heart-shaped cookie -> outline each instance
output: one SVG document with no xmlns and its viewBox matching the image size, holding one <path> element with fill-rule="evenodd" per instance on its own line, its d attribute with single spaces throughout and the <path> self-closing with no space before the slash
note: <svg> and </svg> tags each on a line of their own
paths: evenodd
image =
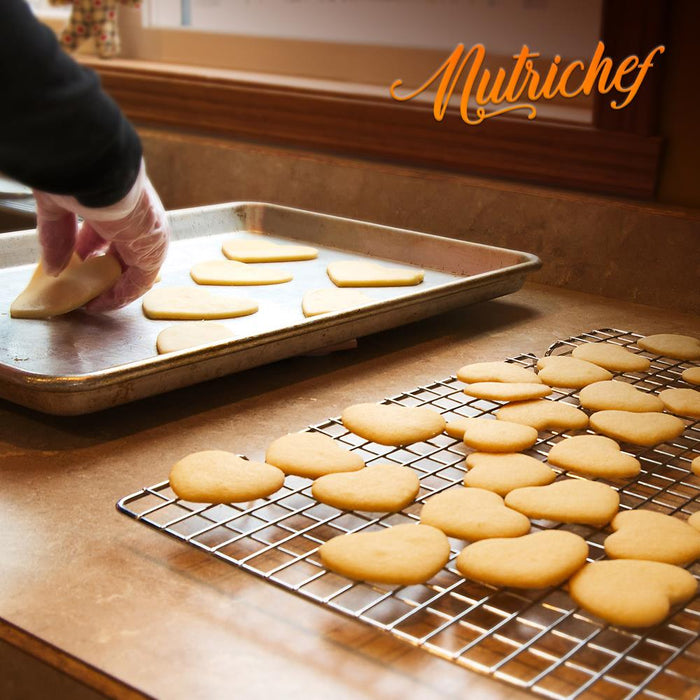
<svg viewBox="0 0 700 700">
<path fill-rule="evenodd" d="M 365 293 L 355 289 L 330 287 L 310 291 L 305 293 L 302 300 L 302 310 L 305 317 L 309 317 L 352 309 L 372 303 L 372 299 Z"/>
<path fill-rule="evenodd" d="M 449 422 L 447 429 L 448 434 L 455 436 L 461 432 L 463 441 L 468 446 L 483 452 L 516 452 L 531 447 L 537 440 L 537 430 L 529 426 L 503 420 L 496 420 L 485 418 L 465 418 Z"/>
<path fill-rule="evenodd" d="M 148 318 L 155 319 L 197 320 L 230 318 L 248 315 L 257 312 L 259 306 L 249 299 L 226 295 L 213 293 L 207 289 L 195 286 L 189 287 L 156 287 L 147 292 L 143 298 L 142 303 L 143 312 Z"/>
<path fill-rule="evenodd" d="M 546 485 L 554 481 L 557 473 L 536 458 L 520 453 L 493 453 L 475 452 L 468 455 L 466 459 L 466 464 L 468 471 L 464 479 L 464 486 L 475 487 L 492 491 L 502 496 L 517 488 Z"/>
<path fill-rule="evenodd" d="M 285 473 L 315 479 L 323 475 L 338 472 L 347 472 L 359 470 L 364 467 L 364 462 L 358 454 L 347 449 L 332 438 L 321 433 L 307 431 L 288 434 L 277 439 L 269 445 L 265 455 L 266 462 L 279 468 Z"/>
<path fill-rule="evenodd" d="M 680 416 L 685 416 L 693 418 L 700 418 L 700 391 L 688 388 L 671 388 L 663 390 L 659 393 L 659 397 L 667 411 Z"/>
<path fill-rule="evenodd" d="M 466 383 L 487 382 L 518 382 L 541 383 L 541 381 L 535 373 L 526 368 L 513 363 L 500 361 L 487 362 L 473 363 L 462 367 L 457 371 L 456 375 L 459 380 Z"/>
<path fill-rule="evenodd" d="M 689 572 L 677 566 L 653 561 L 612 560 L 595 562 L 586 565 L 572 577 L 568 583 L 569 592 L 574 601 L 583 608 L 613 624 L 628 627 L 644 627 L 659 623 L 669 614 L 670 606 L 690 599 L 697 591 L 697 582 Z"/>
<path fill-rule="evenodd" d="M 516 537 L 529 533 L 531 523 L 527 517 L 505 506 L 502 498 L 493 492 L 477 488 L 454 487 L 432 496 L 425 503 L 420 514 L 421 523 L 434 526 L 443 531 L 447 536 L 474 541 L 494 537 Z"/>
<path fill-rule="evenodd" d="M 551 464 L 566 470 L 587 476 L 609 478 L 630 478 L 636 476 L 640 471 L 640 462 L 632 456 L 622 452 L 617 442 L 607 437 L 596 435 L 581 435 L 564 439 L 554 445 L 550 450 L 546 460 Z"/>
<path fill-rule="evenodd" d="M 691 384 L 700 385 L 700 367 L 692 367 L 683 371 L 681 376 L 683 380 Z"/>
<path fill-rule="evenodd" d="M 209 450 L 190 454 L 173 465 L 169 478 L 171 488 L 179 498 L 192 502 L 219 503 L 245 502 L 268 496 L 281 488 L 284 482 L 284 473 L 279 469 L 269 464 L 249 461 L 229 452 L 217 450 Z"/>
<path fill-rule="evenodd" d="M 319 554 L 324 567 L 352 579 L 390 584 L 411 585 L 425 582 L 434 576 L 447 563 L 450 553 L 449 541 L 443 532 L 431 526 L 418 524 L 403 524 L 372 532 L 352 533 L 336 537 L 324 543 L 319 549 Z"/>
<path fill-rule="evenodd" d="M 676 359 L 689 360 L 696 360 L 700 359 L 700 340 L 694 337 L 678 334 L 656 334 L 640 339 L 637 343 L 638 346 L 652 353 Z"/>
<path fill-rule="evenodd" d="M 584 565 L 589 552 L 587 542 L 581 537 L 565 530 L 547 530 L 514 538 L 498 538 L 483 540 L 469 545 L 461 552 L 456 561 L 457 568 L 465 577 L 497 586 L 508 586 L 520 588 L 540 588 L 559 585 Z"/>
<path fill-rule="evenodd" d="M 272 241 L 261 236 L 257 238 L 232 238 L 225 241 L 222 246 L 222 251 L 227 258 L 246 263 L 278 262 L 307 260 L 317 258 L 319 250 L 309 246 L 297 244 L 282 244 Z"/>
<path fill-rule="evenodd" d="M 238 286 L 257 285 L 267 285 L 284 283 L 292 280 L 293 276 L 290 272 L 271 265 L 255 265 L 227 259 L 225 260 L 219 259 L 196 263 L 191 269 L 190 275 L 195 282 L 204 285 L 234 285 Z"/>
<path fill-rule="evenodd" d="M 690 516 L 687 521 L 690 526 L 699 531 L 700 531 L 700 511 L 697 511 Z"/>
<path fill-rule="evenodd" d="M 617 559 L 635 559 L 650 560 L 675 564 L 686 564 L 700 557 L 700 533 L 685 521 L 676 517 L 645 509 L 622 511 L 612 520 L 611 527 L 615 531 L 604 540 L 605 552 L 609 557 Z"/>
<path fill-rule="evenodd" d="M 554 401 L 546 399 L 534 399 L 505 405 L 496 412 L 497 419 L 531 426 L 537 430 L 573 430 L 586 428 L 588 424 L 588 417 L 584 412 L 569 404 L 559 401 Z"/>
<path fill-rule="evenodd" d="M 332 282 L 339 287 L 373 287 L 396 286 L 409 286 L 416 285 L 422 282 L 424 277 L 424 270 L 390 266 L 370 261 L 358 260 L 342 260 L 331 262 L 327 268 L 327 273 Z"/>
<path fill-rule="evenodd" d="M 604 483 L 582 479 L 564 479 L 545 486 L 527 487 L 513 490 L 506 497 L 505 502 L 507 506 L 516 510 L 533 519 L 545 519 L 558 522 L 587 524 L 599 527 L 609 522 L 617 513 L 619 506 L 619 497 L 616 491 Z"/>
<path fill-rule="evenodd" d="M 205 321 L 185 321 L 163 329 L 157 336 L 156 345 L 157 351 L 161 354 L 177 351 L 194 347 L 212 345 L 219 342 L 232 339 L 234 335 L 230 329 L 222 324 Z"/>
<path fill-rule="evenodd" d="M 580 388 L 594 382 L 612 379 L 612 374 L 607 370 L 590 362 L 567 356 L 547 356 L 539 359 L 537 363 L 538 375 L 543 383 L 553 386 L 572 388 Z"/>
<path fill-rule="evenodd" d="M 419 479 L 415 472 L 410 468 L 394 464 L 377 464 L 352 472 L 328 474 L 315 480 L 312 486 L 312 494 L 319 501 L 340 509 L 376 512 L 396 512 L 408 505 L 414 500 L 420 489 Z"/>
<path fill-rule="evenodd" d="M 593 430 L 620 441 L 646 446 L 653 446 L 675 438 L 682 434 L 685 427 L 683 421 L 676 417 L 667 414 L 654 412 L 635 412 L 615 410 L 604 410 L 592 414 L 590 418 L 590 425 Z"/>
<path fill-rule="evenodd" d="M 541 383 L 525 382 L 476 382 L 468 385 L 463 391 L 466 395 L 493 401 L 519 401 L 538 398 L 542 398 L 552 393 L 552 389 L 547 385 Z"/>
<path fill-rule="evenodd" d="M 587 361 L 614 372 L 643 372 L 649 369 L 651 362 L 640 354 L 631 352 L 621 346 L 606 342 L 586 343 L 576 346 L 572 352 L 574 358 Z"/>
<path fill-rule="evenodd" d="M 624 381 L 610 380 L 611 381 L 596 382 L 581 389 L 579 393 L 579 401 L 583 407 L 593 411 L 608 410 L 625 410 L 637 412 L 659 412 L 663 410 L 664 404 L 657 396 L 641 391 L 632 385 Z"/>
<path fill-rule="evenodd" d="M 445 428 L 445 421 L 439 413 L 431 409 L 422 407 L 407 407 L 389 404 L 362 403 L 354 405 L 343 410 L 341 417 L 343 425 L 354 433 L 368 440 L 384 445 L 400 446 L 426 440 L 440 434 Z"/>
</svg>

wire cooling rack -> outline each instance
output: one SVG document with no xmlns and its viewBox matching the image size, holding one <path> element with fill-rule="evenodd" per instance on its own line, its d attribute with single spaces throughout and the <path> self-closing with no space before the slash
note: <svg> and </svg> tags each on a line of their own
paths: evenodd
<svg viewBox="0 0 700 700">
<path fill-rule="evenodd" d="M 340 510 L 317 502 L 311 495 L 311 480 L 288 476 L 282 489 L 273 496 L 244 504 L 206 506 L 178 500 L 165 481 L 119 500 L 118 510 L 148 525 L 309 600 L 363 622 L 464 667 L 551 698 L 626 698 L 637 696 L 683 700 L 700 697 L 700 595 L 673 611 L 662 624 L 639 631 L 611 626 L 576 606 L 562 587 L 539 590 L 521 590 L 488 586 L 461 577 L 453 561 L 466 543 L 453 539 L 450 561 L 445 568 L 425 585 L 391 586 L 355 582 L 324 569 L 316 552 L 320 544 L 338 535 L 418 521 L 422 503 L 433 494 L 463 483 L 465 450 L 461 442 L 445 435 L 401 448 L 381 446 L 349 433 L 336 417 L 308 429 L 328 435 L 360 454 L 367 464 L 390 461 L 411 467 L 420 475 L 421 488 L 416 502 L 399 513 L 386 515 Z M 605 481 L 619 492 L 621 509 L 644 507 L 685 518 L 700 508 L 700 477 L 691 474 L 690 461 L 700 453 L 700 424 L 686 420 L 686 429 L 678 439 L 650 448 L 624 445 L 643 465 L 640 474 L 632 480 Z M 462 383 L 453 376 L 386 399 L 384 403 L 406 406 L 428 406 L 441 412 L 446 420 L 491 414 L 503 404 L 465 396 Z M 648 372 L 617 374 L 643 390 L 655 392 L 668 387 L 685 385 L 680 375 L 690 364 L 644 353 L 652 362 Z M 577 343 L 610 341 L 639 353 L 636 333 L 603 328 L 553 344 L 546 354 L 569 354 Z M 590 546 L 590 561 L 602 558 L 606 529 L 534 520 L 532 529 L 563 528 L 583 536 Z M 528 453 L 541 459 L 566 433 L 540 431 L 538 441 Z M 558 389 L 549 398 L 577 405 L 576 390 Z M 537 362 L 534 355 L 522 354 L 508 361 L 530 368 Z M 700 579 L 700 563 L 687 568 Z"/>
</svg>

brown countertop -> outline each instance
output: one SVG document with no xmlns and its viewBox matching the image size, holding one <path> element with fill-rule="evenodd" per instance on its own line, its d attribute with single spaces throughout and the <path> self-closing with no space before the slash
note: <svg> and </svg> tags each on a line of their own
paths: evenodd
<svg viewBox="0 0 700 700">
<path fill-rule="evenodd" d="M 296 597 L 126 518 L 114 509 L 117 499 L 166 478 L 172 462 L 192 451 L 218 448 L 260 457 L 270 439 L 338 414 L 346 404 L 375 400 L 451 374 L 466 362 L 501 359 L 524 352 L 542 353 L 553 341 L 595 328 L 612 327 L 645 333 L 678 332 L 700 336 L 700 320 L 695 316 L 531 284 L 518 293 L 361 340 L 358 349 L 318 358 L 297 358 L 86 417 L 62 418 L 44 416 L 0 402 L 0 638 L 108 695 L 127 696 L 130 689 L 161 698 L 272 697 L 337 698 L 477 698 L 526 697 L 523 693 L 465 670 Z M 11 685 L 0 679 L 0 696 Z"/>
</svg>

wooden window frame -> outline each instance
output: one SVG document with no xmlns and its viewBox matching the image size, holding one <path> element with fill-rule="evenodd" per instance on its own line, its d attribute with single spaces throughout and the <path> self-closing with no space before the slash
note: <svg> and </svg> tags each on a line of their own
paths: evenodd
<svg viewBox="0 0 700 700">
<path fill-rule="evenodd" d="M 277 83 L 231 72 L 130 61 L 107 61 L 81 56 L 81 60 L 99 73 L 104 86 L 135 124 L 153 126 L 390 161 L 406 165 L 444 169 L 472 175 L 508 179 L 628 197 L 648 199 L 654 197 L 662 151 L 662 138 L 656 134 L 658 95 L 661 83 L 659 75 L 644 84 L 634 102 L 618 113 L 607 108 L 611 93 L 595 105 L 593 125 L 586 125 L 502 116 L 471 127 L 462 122 L 457 108 L 450 108 L 441 124 L 433 120 L 431 104 L 397 103 L 385 92 L 355 86 L 353 90 L 284 80 Z M 643 54 L 664 41 L 669 7 L 660 0 L 604 0 L 602 40 L 618 55 Z"/>
</svg>

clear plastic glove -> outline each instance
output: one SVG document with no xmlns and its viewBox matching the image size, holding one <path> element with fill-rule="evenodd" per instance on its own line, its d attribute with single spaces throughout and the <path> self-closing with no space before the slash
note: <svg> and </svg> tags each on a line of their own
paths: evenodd
<svg viewBox="0 0 700 700">
<path fill-rule="evenodd" d="M 57 275 L 65 268 L 74 251 L 83 259 L 107 251 L 121 263 L 123 273 L 115 285 L 84 307 L 91 312 L 102 312 L 119 308 L 142 296 L 153 284 L 166 254 L 170 229 L 164 208 L 147 176 L 142 162 L 139 174 L 132 188 L 124 198 L 115 204 L 100 208 L 92 208 L 81 205 L 74 197 L 35 191 L 38 236 L 42 251 L 42 264 L 49 275 Z M 78 228 L 78 216 L 82 217 L 84 223 Z"/>
</svg>

